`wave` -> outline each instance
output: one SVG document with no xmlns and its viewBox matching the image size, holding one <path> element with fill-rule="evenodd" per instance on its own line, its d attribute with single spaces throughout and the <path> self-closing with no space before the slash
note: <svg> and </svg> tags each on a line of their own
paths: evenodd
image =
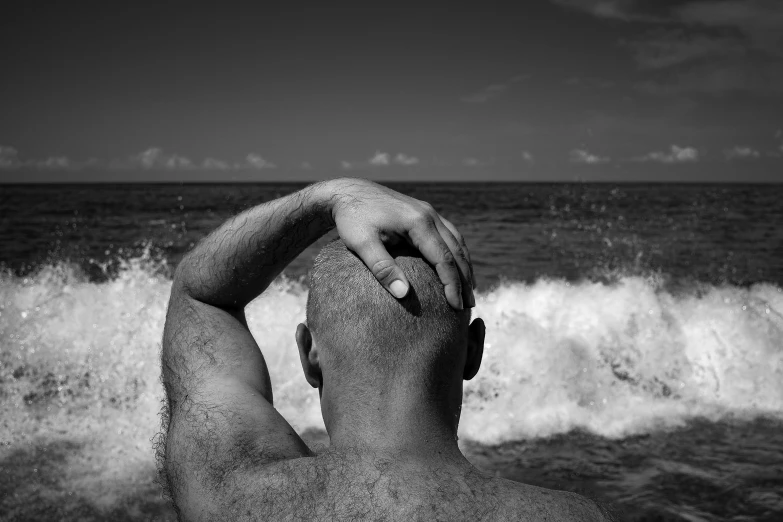
<svg viewBox="0 0 783 522">
<path fill-rule="evenodd" d="M 729 417 L 783 416 L 783 290 L 774 284 L 761 283 L 751 287 L 709 286 L 675 295 L 654 278 L 627 275 L 615 278 L 614 283 L 541 279 L 533 283 L 503 282 L 497 288 L 478 294 L 474 317 L 482 317 L 487 325 L 485 356 L 479 375 L 465 386 L 460 438 L 489 443 L 544 437 L 577 429 L 616 438 L 682 425 L 697 416 L 717 421 Z M 0 275 L 0 393 L 3 413 L 17 415 L 43 404 L 67 405 L 85 401 L 128 410 L 134 422 L 154 422 L 162 394 L 159 379 L 159 349 L 170 285 L 160 264 L 147 255 L 122 261 L 122 269 L 109 281 L 93 283 L 73 265 L 50 264 L 31 276 Z M 323 429 L 317 393 L 305 383 L 292 334 L 304 317 L 307 291 L 303 284 L 282 278 L 247 308 L 248 323 L 268 361 L 278 408 L 297 430 Z"/>
</svg>

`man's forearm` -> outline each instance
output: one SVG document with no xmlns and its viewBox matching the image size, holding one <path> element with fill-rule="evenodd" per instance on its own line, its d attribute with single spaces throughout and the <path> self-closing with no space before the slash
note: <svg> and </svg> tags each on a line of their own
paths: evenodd
<svg viewBox="0 0 783 522">
<path fill-rule="evenodd" d="M 177 270 L 175 282 L 181 290 L 199 301 L 225 309 L 241 309 L 266 289 L 288 264 L 308 246 L 334 227 L 330 209 L 331 196 L 323 183 L 307 187 L 300 191 L 279 199 L 251 208 L 229 220 L 200 242 L 198 246 L 184 257 Z"/>
<path fill-rule="evenodd" d="M 272 385 L 264 357 L 247 326 L 244 310 L 300 252 L 334 226 L 331 211 L 332 186 L 326 182 L 252 208 L 229 220 L 208 236 L 182 260 L 175 275 L 164 331 L 161 357 L 163 381 L 168 401 L 164 469 L 172 490 L 172 497 L 186 518 L 200 518 L 214 506 L 214 494 L 231 474 L 240 470 L 235 455 L 246 457 L 248 464 L 308 455 L 307 447 L 273 407 Z M 263 438 L 265 433 L 276 433 L 280 436 L 266 443 Z"/>
</svg>

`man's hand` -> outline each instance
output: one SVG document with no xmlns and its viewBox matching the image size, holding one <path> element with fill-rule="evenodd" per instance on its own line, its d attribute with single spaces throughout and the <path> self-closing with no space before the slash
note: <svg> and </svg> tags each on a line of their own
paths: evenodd
<svg viewBox="0 0 783 522">
<path fill-rule="evenodd" d="M 382 285 L 397 298 L 405 297 L 409 289 L 409 284 L 403 272 L 396 264 L 386 248 L 405 241 L 416 248 L 435 268 L 445 288 L 446 297 L 452 306 L 459 309 L 476 306 L 473 294 L 474 282 L 468 249 L 461 235 L 451 223 L 437 213 L 429 203 L 412 198 L 366 180 L 356 179 L 339 179 L 326 182 L 324 188 L 333 195 L 331 211 L 338 233 L 348 247 L 358 255 Z"/>
</svg>

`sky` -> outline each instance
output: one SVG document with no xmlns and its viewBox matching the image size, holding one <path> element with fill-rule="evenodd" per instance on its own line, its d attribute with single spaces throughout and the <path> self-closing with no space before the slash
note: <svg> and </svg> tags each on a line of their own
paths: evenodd
<svg viewBox="0 0 783 522">
<path fill-rule="evenodd" d="M 525 181 L 783 182 L 783 0 L 538 0 L 424 7 L 419 4 L 337 3 L 333 5 L 267 1 L 255 3 L 205 3 L 17 2 L 0 16 L 0 182 L 301 181 L 348 175 L 380 180 Z"/>
</svg>

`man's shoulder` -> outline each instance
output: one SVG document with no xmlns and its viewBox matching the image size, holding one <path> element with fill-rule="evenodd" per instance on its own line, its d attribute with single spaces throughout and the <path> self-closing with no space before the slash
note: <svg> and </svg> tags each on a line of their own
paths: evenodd
<svg viewBox="0 0 783 522">
<path fill-rule="evenodd" d="M 441 472 L 431 476 L 384 477 L 382 473 L 371 477 L 356 471 L 348 462 L 327 458 L 305 457 L 269 463 L 258 470 L 254 484 L 255 493 L 246 499 L 258 507 L 263 507 L 278 515 L 287 514 L 295 518 L 304 516 L 314 520 L 327 519 L 334 514 L 330 509 L 345 513 L 351 512 L 360 513 L 369 506 L 387 515 L 379 519 L 398 520 L 438 520 L 442 514 L 450 520 L 507 520 L 612 521 L 611 517 L 594 502 L 578 494 L 542 488 L 505 479 L 488 476 L 476 470 L 465 475 L 450 474 Z"/>
<path fill-rule="evenodd" d="M 494 479 L 502 493 L 504 511 L 510 516 L 521 511 L 545 515 L 553 520 L 596 521 L 612 521 L 613 519 L 605 507 L 586 497 L 572 492 L 548 489 L 500 478 Z"/>
</svg>

